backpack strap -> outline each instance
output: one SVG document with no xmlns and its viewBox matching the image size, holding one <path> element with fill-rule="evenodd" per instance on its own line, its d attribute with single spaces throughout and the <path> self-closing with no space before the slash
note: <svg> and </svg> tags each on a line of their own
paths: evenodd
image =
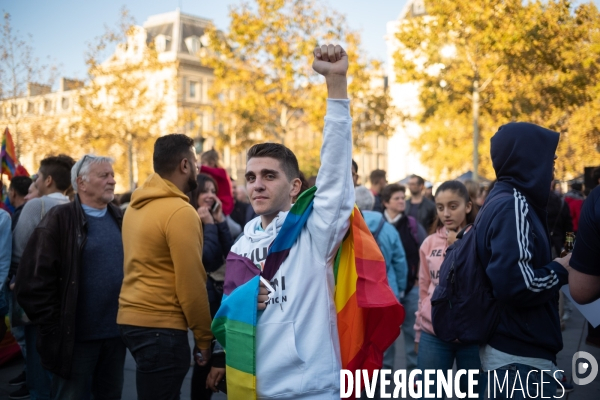
<svg viewBox="0 0 600 400">
<path fill-rule="evenodd" d="M 374 239 L 377 241 L 378 239 L 378 237 L 385 223 L 385 217 L 382 216 L 382 217 L 377 228 L 373 234 Z"/>
<path fill-rule="evenodd" d="M 473 225 L 474 224 L 468 224 L 457 234 L 456 239 L 462 239 L 464 235 Z"/>
</svg>

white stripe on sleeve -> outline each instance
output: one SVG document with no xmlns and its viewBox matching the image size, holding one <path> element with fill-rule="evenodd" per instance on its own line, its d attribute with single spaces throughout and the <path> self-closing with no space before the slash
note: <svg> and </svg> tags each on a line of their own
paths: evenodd
<svg viewBox="0 0 600 400">
<path fill-rule="evenodd" d="M 550 271 L 550 275 L 540 278 L 536 278 L 530 264 L 532 257 L 528 248 L 529 242 L 529 235 L 530 227 L 527 219 L 527 215 L 529 211 L 527 202 L 523 195 L 513 188 L 515 201 L 516 235 L 519 248 L 519 257 L 518 264 L 527 288 L 534 292 L 540 292 L 551 288 L 559 283 L 558 277 L 554 271 Z"/>
</svg>

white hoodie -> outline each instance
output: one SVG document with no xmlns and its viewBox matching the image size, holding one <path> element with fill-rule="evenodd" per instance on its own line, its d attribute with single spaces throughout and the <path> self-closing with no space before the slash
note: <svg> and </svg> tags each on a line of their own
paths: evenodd
<svg viewBox="0 0 600 400">
<path fill-rule="evenodd" d="M 314 208 L 298 239 L 291 249 L 289 255 L 271 282 L 275 292 L 265 311 L 259 312 L 256 337 L 257 343 L 256 361 L 257 393 L 259 399 L 339 399 L 341 362 L 337 326 L 337 314 L 333 298 L 334 290 L 333 264 L 337 250 L 349 227 L 349 218 L 354 205 L 354 191 L 351 173 L 352 141 L 349 100 L 329 100 L 325 118 L 324 137 L 321 152 L 321 165 L 316 183 L 317 189 L 314 200 Z M 246 224 L 243 237 L 231 248 L 234 253 L 250 258 L 256 264 L 264 265 L 269 246 L 279 232 L 288 212 L 281 212 L 264 231 L 258 228 L 261 222 L 260 216 Z"/>
</svg>

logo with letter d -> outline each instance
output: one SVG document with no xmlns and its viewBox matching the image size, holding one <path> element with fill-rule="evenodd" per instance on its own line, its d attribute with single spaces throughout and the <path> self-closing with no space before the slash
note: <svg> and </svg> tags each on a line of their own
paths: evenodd
<svg viewBox="0 0 600 400">
<path fill-rule="evenodd" d="M 592 382 L 596 377 L 598 373 L 598 365 L 597 360 L 589 353 L 584 351 L 580 351 L 575 353 L 572 359 L 573 382 L 578 385 L 586 385 Z M 586 375 L 589 370 L 589 375 L 584 378 L 581 377 Z"/>
</svg>

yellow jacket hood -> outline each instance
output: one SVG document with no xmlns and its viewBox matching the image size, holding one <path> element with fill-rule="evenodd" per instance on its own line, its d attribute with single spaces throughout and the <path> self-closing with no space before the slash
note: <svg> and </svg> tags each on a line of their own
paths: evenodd
<svg viewBox="0 0 600 400">
<path fill-rule="evenodd" d="M 183 193 L 171 182 L 162 178 L 157 174 L 155 173 L 150 175 L 141 187 L 135 190 L 132 196 L 131 201 L 129 206 L 134 208 L 139 209 L 156 199 L 161 199 L 169 197 L 180 198 L 189 203 L 189 198 Z"/>
</svg>

